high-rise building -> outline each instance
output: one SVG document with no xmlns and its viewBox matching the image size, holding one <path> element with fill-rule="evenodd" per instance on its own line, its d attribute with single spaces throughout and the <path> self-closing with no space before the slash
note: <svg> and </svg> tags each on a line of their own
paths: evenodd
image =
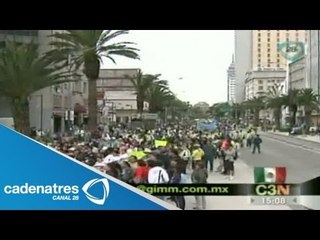
<svg viewBox="0 0 320 240">
<path fill-rule="evenodd" d="M 286 47 L 288 42 L 299 42 L 306 43 L 306 30 L 253 30 L 252 37 L 253 37 L 252 44 L 252 69 L 256 70 L 260 68 L 278 68 L 279 70 L 287 68 L 287 59 L 285 55 L 287 50 Z"/>
<path fill-rule="evenodd" d="M 240 103 L 244 101 L 245 97 L 245 84 L 246 74 L 252 67 L 252 31 L 250 30 L 236 30 L 235 33 L 235 89 L 236 87 L 235 96 L 235 102 Z"/>
<path fill-rule="evenodd" d="M 235 71 L 234 54 L 232 57 L 232 62 L 229 67 L 227 71 L 227 101 L 230 103 L 234 103 L 235 101 L 235 89 L 236 91 L 235 82 Z"/>
<path fill-rule="evenodd" d="M 320 94 L 320 44 L 320 30 L 309 30 L 308 33 L 307 49 L 306 64 L 306 70 L 307 86 L 308 88 L 312 88 L 313 90 L 316 94 Z"/>
<path fill-rule="evenodd" d="M 286 71 L 288 62 L 287 55 L 287 50 L 288 42 L 302 42 L 303 45 L 306 41 L 306 30 L 236 30 L 235 35 L 235 64 L 236 78 L 235 82 L 236 88 L 236 102 L 243 102 L 247 96 L 252 94 L 245 94 L 245 89 L 249 87 L 245 85 L 248 74 L 253 71 L 268 71 L 269 79 L 272 78 L 269 71 L 273 71 L 277 72 Z M 301 57 L 305 52 L 301 52 Z"/>
</svg>

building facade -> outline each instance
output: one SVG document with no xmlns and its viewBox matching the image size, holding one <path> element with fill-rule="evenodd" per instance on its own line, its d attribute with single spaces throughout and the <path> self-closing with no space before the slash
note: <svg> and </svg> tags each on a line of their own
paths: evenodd
<svg viewBox="0 0 320 240">
<path fill-rule="evenodd" d="M 101 69 L 99 78 L 97 81 L 97 88 L 98 104 L 100 112 L 100 122 L 106 122 L 129 123 L 132 119 L 137 117 L 137 109 L 135 89 L 130 79 L 138 73 L 139 69 Z M 144 111 L 148 111 L 149 106 L 147 102 L 145 102 L 144 107 Z"/>
<path fill-rule="evenodd" d="M 320 44 L 319 46 L 320 40 L 320 31 L 318 30 L 309 30 L 308 33 L 307 49 L 306 64 L 306 70 L 307 86 L 308 88 L 312 88 L 313 90 L 316 94 L 320 94 Z"/>
<path fill-rule="evenodd" d="M 288 61 L 286 57 L 287 51 L 286 47 L 288 42 L 302 42 L 304 45 L 306 42 L 306 30 L 253 30 L 252 37 L 253 37 L 252 44 L 252 69 L 265 69 L 272 68 L 282 70 L 286 70 Z"/>
<path fill-rule="evenodd" d="M 270 75 L 269 69 L 273 69 L 274 72 L 287 70 L 288 60 L 288 54 L 287 50 L 288 42 L 299 42 L 303 44 L 307 41 L 307 34 L 305 30 L 235 30 L 235 59 L 236 81 L 236 101 L 241 102 L 245 100 L 248 94 L 244 93 L 247 87 L 244 87 L 247 76 L 247 72 L 254 71 L 262 71 L 266 70 Z M 304 55 L 304 52 L 299 54 Z"/>
<path fill-rule="evenodd" d="M 63 133 L 69 129 L 73 124 L 80 124 L 83 122 L 83 118 L 87 111 L 84 106 L 87 98 L 86 81 L 84 78 L 83 80 L 75 83 L 66 83 L 45 88 L 38 91 L 32 94 L 29 101 L 30 117 L 30 126 L 43 131 L 49 131 L 53 133 L 61 132 Z M 49 42 L 53 39 L 49 36 L 56 32 L 62 32 L 65 30 L 0 30 L 0 45 L 4 46 L 6 40 L 13 40 L 17 42 L 23 42 L 28 43 L 32 41 L 39 44 L 39 53 L 42 54 L 50 49 Z M 11 112 L 8 104 L 3 101 L 2 105 L 7 105 L 3 108 L 6 116 L 12 119 L 11 116 Z M 1 117 L 1 109 L 0 111 L 0 119 Z"/>
<path fill-rule="evenodd" d="M 300 89 L 307 88 L 306 74 L 305 67 L 305 55 L 297 60 L 289 64 L 289 89 Z"/>
<path fill-rule="evenodd" d="M 235 89 L 236 87 L 235 96 L 235 101 L 236 103 L 240 103 L 244 101 L 245 97 L 245 85 L 246 73 L 251 70 L 252 66 L 252 31 L 250 30 L 236 30 L 235 33 Z"/>
<path fill-rule="evenodd" d="M 251 99 L 255 97 L 259 97 L 265 95 L 269 89 L 276 85 L 280 86 L 285 79 L 286 77 L 286 71 L 282 70 L 277 71 L 273 69 L 268 70 L 270 71 L 265 70 L 265 71 L 258 70 L 254 71 L 247 72 L 245 84 L 246 92 L 245 100 L 247 100 Z"/>
<path fill-rule="evenodd" d="M 230 104 L 234 102 L 235 102 L 235 93 L 236 89 L 235 76 L 235 69 L 234 56 L 232 56 L 232 62 L 229 67 L 227 71 L 227 100 Z"/>
</svg>

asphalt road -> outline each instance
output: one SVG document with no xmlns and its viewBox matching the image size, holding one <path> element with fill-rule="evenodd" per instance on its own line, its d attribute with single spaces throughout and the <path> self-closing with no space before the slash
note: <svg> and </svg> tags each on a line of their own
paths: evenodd
<svg viewBox="0 0 320 240">
<path fill-rule="evenodd" d="M 300 183 L 311 179 L 320 176 L 320 144 L 292 137 L 277 135 L 269 133 L 260 133 L 263 142 L 261 146 L 262 151 L 261 154 L 252 154 L 248 148 L 243 149 L 241 152 L 241 159 L 247 164 L 252 167 L 257 166 L 270 167 L 283 166 L 287 168 L 287 183 Z"/>
</svg>

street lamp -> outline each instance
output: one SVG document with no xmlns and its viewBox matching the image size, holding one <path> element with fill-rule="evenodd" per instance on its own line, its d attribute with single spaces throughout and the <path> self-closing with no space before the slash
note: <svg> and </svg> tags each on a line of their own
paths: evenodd
<svg viewBox="0 0 320 240">
<path fill-rule="evenodd" d="M 125 104 L 127 105 L 125 106 L 130 108 L 130 123 L 132 120 L 132 105 L 128 104 Z"/>
<path fill-rule="evenodd" d="M 36 97 L 40 97 L 40 130 L 42 136 L 43 128 L 43 95 L 41 94 L 37 95 L 32 95 L 30 96 Z"/>
</svg>

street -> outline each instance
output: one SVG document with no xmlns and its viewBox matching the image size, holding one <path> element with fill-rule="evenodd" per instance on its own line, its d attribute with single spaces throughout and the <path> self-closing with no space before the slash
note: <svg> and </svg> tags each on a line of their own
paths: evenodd
<svg viewBox="0 0 320 240">
<path fill-rule="evenodd" d="M 235 178 L 233 181 L 229 181 L 226 177 L 218 173 L 209 173 L 209 183 L 253 183 L 254 179 L 253 174 L 253 169 L 255 166 L 270 167 L 283 166 L 287 168 L 287 183 L 300 183 L 311 179 L 320 175 L 320 147 L 316 147 L 320 144 L 293 138 L 286 136 L 280 136 L 269 133 L 262 133 L 261 136 L 263 140 L 261 154 L 252 154 L 249 148 L 242 148 L 240 152 L 240 159 L 235 162 Z M 288 210 L 297 209 L 301 210 L 306 209 L 302 206 L 259 206 L 251 204 L 249 197 L 239 196 L 223 197 L 207 196 L 207 210 Z M 195 198 L 192 196 L 186 196 L 186 209 L 191 210 L 195 205 Z"/>
</svg>

